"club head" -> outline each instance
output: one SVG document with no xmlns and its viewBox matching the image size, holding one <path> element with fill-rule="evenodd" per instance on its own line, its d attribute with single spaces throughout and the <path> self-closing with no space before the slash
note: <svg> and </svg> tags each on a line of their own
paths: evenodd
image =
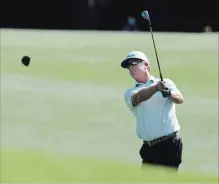
<svg viewBox="0 0 219 184">
<path fill-rule="evenodd" d="M 149 21 L 150 21 L 150 19 L 148 11 L 146 11 L 146 10 L 141 13 L 141 14 L 143 18 Z"/>
</svg>

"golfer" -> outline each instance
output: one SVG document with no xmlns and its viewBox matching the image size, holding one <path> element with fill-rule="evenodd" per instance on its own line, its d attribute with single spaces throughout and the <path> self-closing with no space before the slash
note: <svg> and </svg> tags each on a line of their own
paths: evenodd
<svg viewBox="0 0 219 184">
<path fill-rule="evenodd" d="M 139 152 L 142 159 L 143 166 L 151 164 L 171 168 L 178 170 L 179 166 L 182 161 L 182 140 L 179 134 L 180 126 L 176 117 L 175 104 L 183 104 L 183 97 L 181 93 L 174 83 L 174 82 L 169 79 L 165 79 L 162 81 L 151 74 L 151 65 L 145 54 L 139 51 L 134 51 L 129 53 L 123 62 L 122 60 L 121 66 L 129 71 L 129 73 L 135 81 L 134 86 L 127 90 L 124 95 L 127 105 L 136 118 L 136 130 L 137 136 L 144 142 Z"/>
</svg>

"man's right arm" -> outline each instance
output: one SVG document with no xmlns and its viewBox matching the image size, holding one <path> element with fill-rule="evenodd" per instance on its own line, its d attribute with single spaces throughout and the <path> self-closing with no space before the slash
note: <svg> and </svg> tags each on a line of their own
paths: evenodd
<svg viewBox="0 0 219 184">
<path fill-rule="evenodd" d="M 158 89 L 157 85 L 152 85 L 152 86 L 145 88 L 144 88 L 140 90 L 131 97 L 132 105 L 135 106 L 142 102 L 147 100 L 151 98 L 158 90 Z"/>
</svg>

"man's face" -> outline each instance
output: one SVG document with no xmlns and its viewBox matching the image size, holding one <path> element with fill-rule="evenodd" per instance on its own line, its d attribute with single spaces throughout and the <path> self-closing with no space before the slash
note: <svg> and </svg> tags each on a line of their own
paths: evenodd
<svg viewBox="0 0 219 184">
<path fill-rule="evenodd" d="M 131 76 L 136 80 L 137 80 L 137 81 L 142 79 L 146 74 L 147 76 L 149 72 L 148 67 L 148 63 L 146 63 L 141 60 L 137 59 L 134 59 L 130 61 L 128 66 L 127 67 Z"/>
</svg>

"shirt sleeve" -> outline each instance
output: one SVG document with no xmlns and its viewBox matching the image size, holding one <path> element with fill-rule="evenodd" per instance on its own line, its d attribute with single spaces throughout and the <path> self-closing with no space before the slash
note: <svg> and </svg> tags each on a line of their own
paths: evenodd
<svg viewBox="0 0 219 184">
<path fill-rule="evenodd" d="M 147 87 L 143 85 L 140 87 L 134 87 L 130 89 L 125 92 L 124 96 L 126 103 L 130 109 L 131 108 L 133 107 L 131 97 L 132 99 L 132 96 L 142 89 Z"/>
<path fill-rule="evenodd" d="M 177 87 L 173 81 L 169 79 L 165 79 L 165 80 L 167 84 L 167 88 L 168 88 L 172 91 L 179 91 Z"/>
</svg>

